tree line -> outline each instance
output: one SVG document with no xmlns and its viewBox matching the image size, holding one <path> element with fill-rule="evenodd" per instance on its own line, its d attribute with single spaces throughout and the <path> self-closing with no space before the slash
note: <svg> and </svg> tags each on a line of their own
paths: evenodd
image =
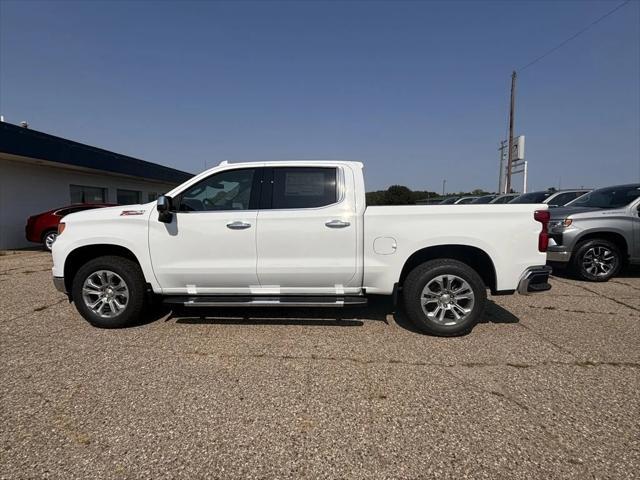
<svg viewBox="0 0 640 480">
<path fill-rule="evenodd" d="M 489 194 L 493 192 L 487 192 L 481 189 L 476 189 L 470 192 L 461 192 L 444 196 L 432 191 L 412 190 L 405 186 L 401 185 L 392 185 L 386 190 L 379 190 L 366 193 L 366 197 L 367 205 L 413 205 L 422 200 L 427 200 L 435 203 L 438 201 L 450 196 L 480 196 Z"/>
</svg>

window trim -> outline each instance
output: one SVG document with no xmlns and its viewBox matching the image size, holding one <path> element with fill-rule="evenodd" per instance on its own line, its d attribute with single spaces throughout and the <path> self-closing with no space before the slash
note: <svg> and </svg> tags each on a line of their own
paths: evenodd
<svg viewBox="0 0 640 480">
<path fill-rule="evenodd" d="M 213 213 L 236 212 L 251 212 L 260 210 L 260 204 L 265 167 L 260 166 L 243 166 L 243 167 L 220 170 L 213 172 L 209 175 L 189 185 L 177 194 L 172 197 L 173 203 L 172 212 L 178 214 L 194 214 Z M 179 210 L 180 203 L 185 192 L 216 175 L 227 173 L 233 171 L 239 171 L 241 170 L 254 170 L 254 174 L 251 193 L 249 203 L 250 208 L 243 210 L 211 210 L 183 211 Z"/>
<path fill-rule="evenodd" d="M 320 210 L 330 208 L 342 204 L 346 198 L 345 177 L 344 171 L 342 166 L 336 166 L 295 165 L 289 166 L 284 164 L 283 166 L 263 167 L 269 172 L 264 177 L 264 182 L 269 182 L 269 185 L 263 189 L 261 193 L 266 193 L 265 197 L 261 194 L 258 209 L 266 211 L 297 211 Z M 332 169 L 336 171 L 336 201 L 330 204 L 317 207 L 280 208 L 271 208 L 273 189 L 274 176 L 273 174 L 275 169 L 290 169 L 305 168 L 328 169 Z M 269 203 L 267 206 L 267 200 Z"/>
</svg>

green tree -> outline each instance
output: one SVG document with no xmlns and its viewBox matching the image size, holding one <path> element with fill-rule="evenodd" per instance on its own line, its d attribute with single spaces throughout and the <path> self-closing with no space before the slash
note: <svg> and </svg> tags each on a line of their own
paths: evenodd
<svg viewBox="0 0 640 480">
<path fill-rule="evenodd" d="M 415 204 L 412 192 L 408 187 L 400 185 L 392 185 L 387 189 L 385 196 L 385 205 L 404 205 Z"/>
</svg>

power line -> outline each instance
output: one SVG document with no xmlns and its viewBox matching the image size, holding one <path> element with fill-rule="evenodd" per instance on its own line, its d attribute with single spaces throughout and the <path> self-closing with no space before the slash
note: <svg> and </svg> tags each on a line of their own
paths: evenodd
<svg viewBox="0 0 640 480">
<path fill-rule="evenodd" d="M 556 46 L 519 69 L 521 71 L 531 66 L 544 58 L 562 47 L 603 20 L 617 11 L 623 7 L 632 0 L 626 0 L 620 4 L 597 19 L 579 31 Z"/>
</svg>

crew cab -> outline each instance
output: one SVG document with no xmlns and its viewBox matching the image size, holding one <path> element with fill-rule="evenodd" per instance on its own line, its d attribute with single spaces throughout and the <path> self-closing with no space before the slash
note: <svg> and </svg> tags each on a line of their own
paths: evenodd
<svg viewBox="0 0 640 480">
<path fill-rule="evenodd" d="M 448 337 L 469 332 L 481 317 L 488 289 L 495 295 L 549 290 L 546 261 L 548 209 L 546 205 L 490 205 L 366 206 L 362 163 L 341 161 L 290 161 L 253 163 L 222 164 L 198 175 L 149 204 L 107 208 L 69 215 L 60 226 L 60 233 L 53 247 L 53 280 L 57 288 L 68 295 L 82 316 L 93 325 L 108 328 L 127 326 L 142 317 L 150 296 L 185 307 L 254 306 L 340 307 L 365 304 L 369 295 L 386 295 L 401 299 L 409 318 L 424 332 Z"/>
</svg>

